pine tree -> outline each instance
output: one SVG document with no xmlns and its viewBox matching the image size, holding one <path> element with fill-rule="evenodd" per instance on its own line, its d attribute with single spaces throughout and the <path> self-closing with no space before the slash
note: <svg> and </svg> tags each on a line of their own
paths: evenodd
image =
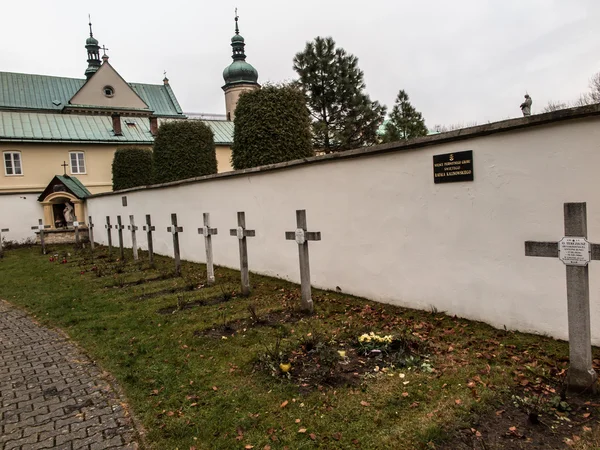
<svg viewBox="0 0 600 450">
<path fill-rule="evenodd" d="M 392 142 L 404 139 L 410 139 L 427 135 L 428 131 L 421 113 L 416 110 L 409 101 L 409 96 L 404 90 L 400 90 L 397 96 L 395 104 L 390 115 L 390 119 L 385 126 L 385 131 L 381 141 L 386 142 Z"/>
<path fill-rule="evenodd" d="M 307 102 L 312 118 L 313 142 L 315 149 L 329 153 L 377 144 L 377 130 L 385 115 L 386 108 L 375 101 L 371 101 L 365 91 L 364 75 L 358 66 L 358 59 L 341 48 L 337 48 L 331 36 L 326 38 L 318 37 L 313 41 L 307 43 L 304 51 L 297 53 L 294 59 L 294 69 L 299 76 L 298 82 L 307 97 Z"/>
</svg>

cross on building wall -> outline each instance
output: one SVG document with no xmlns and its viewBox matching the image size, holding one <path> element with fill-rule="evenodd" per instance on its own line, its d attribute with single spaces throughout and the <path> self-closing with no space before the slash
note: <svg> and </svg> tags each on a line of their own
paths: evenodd
<svg viewBox="0 0 600 450">
<path fill-rule="evenodd" d="M 567 385 L 570 390 L 579 391 L 589 390 L 596 393 L 597 375 L 592 366 L 591 329 L 589 294 L 589 283 L 588 264 L 590 260 L 600 260 L 600 245 L 589 243 L 587 239 L 587 212 L 586 203 L 564 203 L 564 236 L 559 242 L 547 242 L 529 241 L 525 242 L 525 255 L 537 257 L 552 257 L 561 259 L 566 267 L 567 300 L 570 366 L 567 377 Z"/>
<path fill-rule="evenodd" d="M 301 309 L 306 312 L 313 313 L 314 307 L 311 292 L 311 288 L 308 245 L 308 241 L 321 241 L 321 232 L 311 232 L 307 231 L 306 210 L 296 210 L 297 230 L 285 233 L 286 240 L 295 240 L 298 245 L 301 283 Z"/>
<path fill-rule="evenodd" d="M 64 163 L 60 166 L 63 167 L 64 173 L 63 175 L 65 176 L 67 175 L 66 170 L 66 169 L 68 166 L 68 164 L 64 161 L 62 162 Z"/>
</svg>

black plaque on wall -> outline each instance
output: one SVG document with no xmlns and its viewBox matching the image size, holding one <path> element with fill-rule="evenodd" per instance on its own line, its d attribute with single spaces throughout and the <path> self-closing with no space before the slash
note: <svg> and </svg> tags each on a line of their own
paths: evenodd
<svg viewBox="0 0 600 450">
<path fill-rule="evenodd" d="M 442 183 L 468 181 L 474 181 L 473 158 L 473 154 L 472 150 L 438 155 L 433 155 L 433 161 L 434 183 Z"/>
</svg>

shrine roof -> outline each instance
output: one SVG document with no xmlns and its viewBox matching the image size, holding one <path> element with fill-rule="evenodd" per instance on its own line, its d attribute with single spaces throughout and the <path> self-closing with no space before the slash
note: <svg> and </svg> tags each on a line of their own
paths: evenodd
<svg viewBox="0 0 600 450">
<path fill-rule="evenodd" d="M 38 201 L 42 201 L 49 195 L 55 192 L 65 191 L 65 189 L 77 198 L 83 199 L 92 195 L 81 182 L 80 180 L 75 177 L 65 175 L 61 176 L 56 174 L 38 198 Z M 61 186 L 60 190 L 55 189 L 55 186 Z"/>
</svg>

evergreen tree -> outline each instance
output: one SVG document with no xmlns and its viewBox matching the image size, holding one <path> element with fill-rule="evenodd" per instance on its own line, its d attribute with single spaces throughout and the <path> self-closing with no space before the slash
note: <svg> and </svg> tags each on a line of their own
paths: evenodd
<svg viewBox="0 0 600 450">
<path fill-rule="evenodd" d="M 112 166 L 113 190 L 114 191 L 153 184 L 153 159 L 152 150 L 148 148 L 129 147 L 131 148 L 121 148 L 117 149 L 114 155 Z"/>
<path fill-rule="evenodd" d="M 309 157 L 314 155 L 311 142 L 310 118 L 303 93 L 296 87 L 287 85 L 279 86 L 270 85 L 258 90 L 242 93 L 236 106 L 234 128 L 234 142 L 232 148 L 232 163 L 236 170 Z"/>
<path fill-rule="evenodd" d="M 372 101 L 365 91 L 364 75 L 358 66 L 358 59 L 341 48 L 337 48 L 332 37 L 318 37 L 313 41 L 307 43 L 304 51 L 296 54 L 294 60 L 294 69 L 299 76 L 298 82 L 307 97 L 307 102 L 312 118 L 313 144 L 316 149 L 329 153 L 377 144 L 377 130 L 385 115 L 385 108 L 376 101 Z"/>
<path fill-rule="evenodd" d="M 421 113 L 416 110 L 409 101 L 409 96 L 404 90 L 400 90 L 397 96 L 396 101 L 389 118 L 385 126 L 385 131 L 381 141 L 386 142 L 392 142 L 404 139 L 410 139 L 427 135 L 428 131 Z"/>
</svg>

